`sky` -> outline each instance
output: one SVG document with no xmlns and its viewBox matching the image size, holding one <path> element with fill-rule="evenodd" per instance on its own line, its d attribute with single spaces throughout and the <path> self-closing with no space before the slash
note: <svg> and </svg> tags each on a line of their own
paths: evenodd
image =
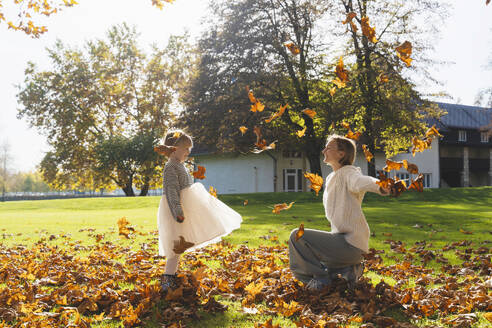
<svg viewBox="0 0 492 328">
<path fill-rule="evenodd" d="M 38 39 L 34 39 L 20 32 L 8 30 L 6 24 L 0 24 L 0 39 L 3 43 L 0 47 L 0 144 L 9 143 L 11 158 L 9 168 L 11 172 L 34 170 L 49 149 L 45 137 L 29 126 L 26 121 L 17 119 L 16 84 L 20 84 L 24 79 L 24 72 L 28 61 L 34 62 L 39 69 L 49 69 L 50 65 L 45 47 L 51 47 L 58 39 L 71 46 L 82 46 L 85 41 L 103 37 L 111 26 L 125 22 L 136 26 L 141 35 L 139 41 L 142 46 L 154 44 L 164 48 L 170 35 L 181 34 L 187 30 L 194 39 L 200 35 L 207 10 L 207 0 L 178 0 L 160 10 L 151 5 L 151 0 L 80 0 L 78 5 L 72 8 L 68 8 L 46 20 L 48 31 Z M 436 44 L 436 51 L 433 57 L 452 63 L 441 67 L 433 75 L 444 84 L 438 89 L 448 92 L 454 99 L 432 99 L 441 101 L 473 105 L 477 94 L 480 90 L 492 86 L 492 67 L 487 68 L 488 63 L 492 63 L 492 4 L 485 7 L 485 0 L 453 0 L 449 17 L 443 27 L 441 37 Z M 429 92 L 428 86 L 421 86 L 421 92 Z"/>
</svg>

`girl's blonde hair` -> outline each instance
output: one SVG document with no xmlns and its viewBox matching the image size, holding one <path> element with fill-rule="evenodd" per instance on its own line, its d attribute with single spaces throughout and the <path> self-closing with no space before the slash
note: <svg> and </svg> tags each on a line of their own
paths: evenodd
<svg viewBox="0 0 492 328">
<path fill-rule="evenodd" d="M 172 146 L 174 147 L 185 142 L 190 143 L 188 144 L 193 145 L 192 137 L 182 130 L 178 129 L 170 129 L 166 134 L 164 140 L 164 145 L 167 146 Z"/>
<path fill-rule="evenodd" d="M 337 149 L 344 152 L 344 156 L 340 159 L 339 163 L 343 166 L 347 165 L 351 165 L 354 163 L 356 154 L 356 146 L 355 142 L 351 139 L 339 135 L 333 134 L 335 135 L 330 135 L 327 139 L 327 144 L 334 139 L 337 145 Z"/>
</svg>

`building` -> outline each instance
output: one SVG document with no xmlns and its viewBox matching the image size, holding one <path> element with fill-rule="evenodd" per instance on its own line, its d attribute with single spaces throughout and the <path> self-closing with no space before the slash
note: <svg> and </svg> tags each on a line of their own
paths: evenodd
<svg viewBox="0 0 492 328">
<path fill-rule="evenodd" d="M 424 174 L 424 188 L 431 188 L 492 185 L 492 140 L 488 133 L 492 119 L 492 109 L 452 104 L 437 103 L 447 113 L 438 120 L 427 122 L 436 125 L 443 137 L 434 139 L 430 149 L 412 156 L 411 152 L 399 154 L 392 159 L 398 161 L 405 159 L 419 167 L 420 173 Z M 212 186 L 221 194 L 287 191 L 308 191 L 309 184 L 302 174 L 310 171 L 308 160 L 302 152 L 295 152 L 287 150 L 266 151 L 259 154 L 241 154 L 237 153 L 215 154 L 199 148 L 193 150 L 191 156 L 195 158 L 196 164 L 204 166 L 206 170 L 206 179 L 201 181 L 207 189 Z M 354 165 L 361 167 L 363 173 L 367 174 L 367 163 L 362 153 L 358 153 Z M 383 153 L 375 153 L 376 170 L 381 170 L 385 165 L 385 157 Z M 390 173 L 406 180 L 416 177 L 403 170 Z M 324 178 L 330 173 L 330 167 L 322 163 L 322 174 Z M 320 153 L 320 162 L 322 157 Z"/>
</svg>

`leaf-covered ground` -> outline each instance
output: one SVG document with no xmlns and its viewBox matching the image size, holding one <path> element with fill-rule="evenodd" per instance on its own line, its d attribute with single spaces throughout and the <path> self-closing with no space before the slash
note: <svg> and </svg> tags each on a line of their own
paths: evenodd
<svg viewBox="0 0 492 328">
<path fill-rule="evenodd" d="M 364 278 L 358 283 L 354 291 L 347 291 L 343 280 L 320 293 L 308 293 L 300 282 L 293 279 L 288 267 L 288 250 L 285 242 L 291 230 L 302 222 L 308 228 L 328 228 L 323 215 L 321 200 L 310 193 L 236 195 L 221 197 L 244 216 L 244 224 L 223 243 L 184 256 L 180 268 L 181 287 L 165 296 L 159 294 L 159 278 L 166 260 L 157 256 L 157 236 L 154 225 L 158 197 L 126 199 L 95 199 L 4 203 L 0 207 L 0 327 L 62 327 L 71 326 L 116 327 L 120 326 L 177 327 L 489 327 L 492 314 L 491 248 L 492 230 L 492 188 L 466 188 L 405 195 L 396 200 L 369 195 L 363 207 L 374 235 L 371 239 L 372 252 L 366 257 Z M 119 235 L 117 222 L 123 215 L 134 227 L 127 238 Z M 273 204 L 295 201 L 291 209 L 273 215 Z"/>
</svg>

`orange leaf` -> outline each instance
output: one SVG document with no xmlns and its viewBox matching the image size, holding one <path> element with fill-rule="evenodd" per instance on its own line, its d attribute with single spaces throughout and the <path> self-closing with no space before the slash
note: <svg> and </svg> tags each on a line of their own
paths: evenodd
<svg viewBox="0 0 492 328">
<path fill-rule="evenodd" d="M 248 92 L 248 96 L 251 103 L 253 104 L 257 102 L 257 101 L 254 95 L 252 90 L 249 90 Z"/>
<path fill-rule="evenodd" d="M 386 159 L 386 165 L 383 169 L 384 171 L 389 172 L 392 170 L 400 170 L 403 165 L 403 161 L 402 163 L 401 161 L 397 162 Z"/>
<path fill-rule="evenodd" d="M 255 112 L 262 112 L 264 110 L 265 106 L 259 101 L 255 102 L 255 103 L 251 105 L 250 111 Z"/>
<path fill-rule="evenodd" d="M 314 118 L 316 116 L 316 112 L 314 110 L 308 109 L 304 109 L 302 112 L 307 115 L 311 118 Z"/>
<path fill-rule="evenodd" d="M 381 83 L 386 83 L 390 80 L 389 79 L 386 74 L 382 73 L 380 73 L 378 77 L 378 79 L 380 82 Z"/>
<path fill-rule="evenodd" d="M 412 51 L 412 45 L 410 42 L 406 41 L 404 43 L 399 46 L 395 49 L 397 51 L 397 55 L 408 67 L 411 66 L 412 59 L 410 58 Z"/>
<path fill-rule="evenodd" d="M 466 231 L 461 228 L 460 227 L 459 231 L 464 234 L 472 234 L 474 233 L 470 231 Z"/>
<path fill-rule="evenodd" d="M 490 322 L 492 322 L 492 312 L 485 312 L 487 313 L 483 313 L 483 317 L 486 319 Z M 487 0 L 487 5 L 490 1 L 491 0 Z"/>
<path fill-rule="evenodd" d="M 341 23 L 346 24 L 353 21 L 351 20 L 356 17 L 356 13 L 355 12 L 351 12 L 347 14 L 346 19 Z"/>
<path fill-rule="evenodd" d="M 265 120 L 266 123 L 270 123 L 273 119 L 280 117 L 285 111 L 288 105 L 287 104 L 284 106 L 280 106 L 278 112 L 274 113 L 271 117 Z"/>
<path fill-rule="evenodd" d="M 364 36 L 366 36 L 367 39 L 373 43 L 375 43 L 378 41 L 377 40 L 375 36 L 375 29 L 369 26 L 369 18 L 367 17 L 362 17 L 361 22 L 362 31 Z"/>
<path fill-rule="evenodd" d="M 418 172 L 419 170 L 417 165 L 415 164 L 410 163 L 406 160 L 403 160 L 402 163 L 403 163 L 403 167 L 411 174 L 418 174 Z"/>
<path fill-rule="evenodd" d="M 193 244 L 195 243 L 188 242 L 185 240 L 183 236 L 179 236 L 179 240 L 174 240 L 173 243 L 174 247 L 173 248 L 174 253 L 179 254 L 183 253 L 185 250 L 195 245 Z"/>
<path fill-rule="evenodd" d="M 349 81 L 348 75 L 348 71 L 344 69 L 343 57 L 340 57 L 338 62 L 335 68 L 335 73 L 339 80 L 340 81 L 345 84 L 345 83 Z"/>
<path fill-rule="evenodd" d="M 154 151 L 160 155 L 162 155 L 167 157 L 171 156 L 169 155 L 176 150 L 176 147 L 172 146 L 159 145 L 154 147 Z"/>
<path fill-rule="evenodd" d="M 263 280 L 258 283 L 252 282 L 247 286 L 244 289 L 253 297 L 260 293 L 264 286 L 264 282 L 265 283 Z"/>
<path fill-rule="evenodd" d="M 239 127 L 240 132 L 241 130 L 242 135 L 244 135 L 244 134 L 248 129 L 248 128 L 244 126 L 240 126 L 242 127 Z"/>
<path fill-rule="evenodd" d="M 358 131 L 354 133 L 350 130 L 349 130 L 345 136 L 347 138 L 357 141 L 360 137 L 362 134 L 362 133 Z"/>
<path fill-rule="evenodd" d="M 298 55 L 300 52 L 300 50 L 297 45 L 293 44 L 295 43 L 291 41 L 288 41 L 284 43 L 284 46 L 288 48 L 293 55 Z"/>
<path fill-rule="evenodd" d="M 434 124 L 433 126 L 426 131 L 425 136 L 426 137 L 432 137 L 436 136 L 443 137 L 438 131 Z"/>
<path fill-rule="evenodd" d="M 174 290 L 171 289 L 167 291 L 167 293 L 165 299 L 167 301 L 175 301 L 183 297 L 183 285 L 180 286 L 180 287 Z"/>
<path fill-rule="evenodd" d="M 318 196 L 318 194 L 323 185 L 323 178 L 320 176 L 316 174 L 312 173 L 305 173 L 304 175 L 310 182 L 311 183 L 310 188 L 314 190 L 316 192 L 316 196 Z"/>
<path fill-rule="evenodd" d="M 273 208 L 272 213 L 278 214 L 283 210 L 287 210 L 291 208 L 294 203 L 295 202 L 291 202 L 288 206 L 287 203 L 277 204 L 274 205 L 274 210 Z"/>
<path fill-rule="evenodd" d="M 299 138 L 303 137 L 307 128 L 308 127 L 304 127 L 302 130 L 298 130 L 296 133 Z"/>
<path fill-rule="evenodd" d="M 198 171 L 193 172 L 193 174 L 194 178 L 199 179 L 205 179 L 205 175 L 204 175 L 206 171 L 205 167 L 198 165 L 197 170 Z"/>
<path fill-rule="evenodd" d="M 363 144 L 362 146 L 363 150 L 366 160 L 370 163 L 373 157 L 374 157 L 373 154 L 372 154 L 367 146 L 368 145 Z"/>
<path fill-rule="evenodd" d="M 423 192 L 423 174 L 419 174 L 419 176 L 414 180 L 412 180 L 410 186 L 406 189 L 409 190 L 415 190 L 419 192 Z"/>
<path fill-rule="evenodd" d="M 303 223 L 301 223 L 295 237 L 295 241 L 298 241 L 304 234 L 304 227 Z"/>
<path fill-rule="evenodd" d="M 243 205 L 244 206 L 248 205 L 248 200 L 244 200 Z"/>
</svg>

